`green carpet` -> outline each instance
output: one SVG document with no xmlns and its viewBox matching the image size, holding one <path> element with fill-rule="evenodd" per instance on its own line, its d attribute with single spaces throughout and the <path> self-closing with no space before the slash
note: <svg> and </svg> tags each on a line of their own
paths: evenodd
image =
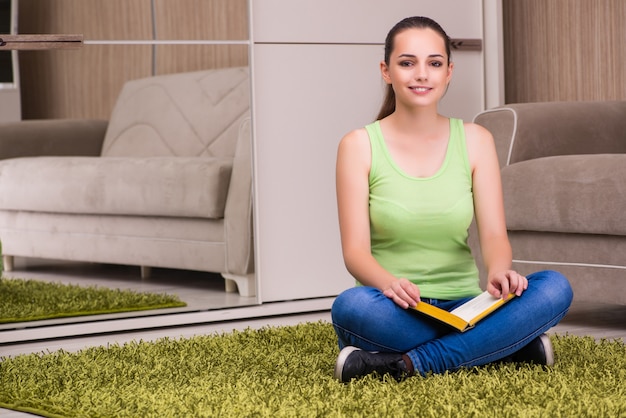
<svg viewBox="0 0 626 418">
<path fill-rule="evenodd" d="M 414 377 L 403 382 L 381 381 L 369 377 L 347 384 L 336 382 L 331 375 L 338 351 L 332 326 L 320 322 L 288 327 L 268 328 L 184 339 L 164 339 L 154 342 L 141 342 L 86 349 L 77 353 L 60 352 L 26 355 L 4 360 L 0 363 L 0 407 L 29 412 L 51 417 L 385 417 L 405 416 L 428 417 L 626 417 L 626 348 L 622 342 L 570 336 L 552 337 L 558 361 L 552 369 L 529 365 L 492 365 L 424 378 Z"/>
<path fill-rule="evenodd" d="M 78 316 L 135 311 L 186 306 L 177 296 L 172 295 L 148 293 L 91 286 L 86 287 L 33 280 L 12 279 L 2 278 L 0 282 L 0 323 L 9 323 Z"/>
</svg>

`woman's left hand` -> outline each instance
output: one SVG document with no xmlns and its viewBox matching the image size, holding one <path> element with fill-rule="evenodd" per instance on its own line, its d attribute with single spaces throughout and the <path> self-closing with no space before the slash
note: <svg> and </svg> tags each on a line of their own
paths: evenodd
<svg viewBox="0 0 626 418">
<path fill-rule="evenodd" d="M 513 270 L 508 270 L 496 273 L 489 276 L 487 288 L 488 292 L 495 297 L 507 298 L 510 293 L 514 293 L 516 296 L 520 296 L 524 290 L 526 290 L 528 286 L 528 281 L 526 277 Z"/>
</svg>

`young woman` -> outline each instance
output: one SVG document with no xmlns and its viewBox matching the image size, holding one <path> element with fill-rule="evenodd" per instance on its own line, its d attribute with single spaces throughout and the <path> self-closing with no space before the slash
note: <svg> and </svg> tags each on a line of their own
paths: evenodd
<svg viewBox="0 0 626 418">
<path fill-rule="evenodd" d="M 346 267 L 360 285 L 339 294 L 332 308 L 332 318 L 341 350 L 335 366 L 335 377 L 345 382 L 372 373 L 389 374 L 398 379 L 415 374 L 440 373 L 497 361 L 529 361 L 549 365 L 553 364 L 553 350 L 546 332 L 566 314 L 572 300 L 572 291 L 566 278 L 554 271 L 537 272 L 526 277 L 511 269 L 512 253 L 506 230 L 499 167 L 492 136 L 480 126 L 440 115 L 436 107 L 447 89 L 453 74 L 453 64 L 450 59 L 450 39 L 437 23 L 427 17 L 409 17 L 392 27 L 386 39 L 384 60 L 380 65 L 383 79 L 388 85 L 387 96 L 376 122 L 347 134 L 341 141 L 338 149 L 336 174 L 338 206 L 343 255 Z M 467 243 L 468 229 L 475 215 L 480 242 L 487 273 L 487 289 L 493 296 L 506 298 L 511 292 L 517 296 L 465 333 L 457 332 L 410 309 L 422 300 L 449 311 L 480 293 L 478 271 Z"/>
</svg>

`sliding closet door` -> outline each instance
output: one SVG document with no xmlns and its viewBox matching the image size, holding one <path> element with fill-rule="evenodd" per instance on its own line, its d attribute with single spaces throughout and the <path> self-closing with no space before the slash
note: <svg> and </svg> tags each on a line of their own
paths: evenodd
<svg viewBox="0 0 626 418">
<path fill-rule="evenodd" d="M 23 112 L 24 119 L 81 118 L 108 119 L 122 87 L 126 81 L 150 76 L 217 68 L 248 65 L 248 45 L 229 42 L 248 42 L 248 4 L 246 0 L 19 0 L 19 34 L 83 34 L 85 43 L 80 49 L 59 51 L 20 51 L 20 64 Z"/>
<path fill-rule="evenodd" d="M 335 195 L 335 157 L 338 143 L 343 135 L 374 120 L 384 92 L 384 85 L 380 77 L 379 64 L 383 57 L 383 44 L 387 31 L 400 19 L 413 15 L 427 15 L 439 21 L 461 48 L 453 52 L 456 73 L 441 109 L 443 113 L 468 120 L 485 107 L 483 32 L 483 4 L 482 0 L 408 1 L 345 0 L 338 2 L 331 0 L 252 0 L 252 36 L 253 46 L 252 67 L 254 87 L 253 102 L 255 165 L 255 198 L 257 269 L 260 285 L 260 296 L 263 302 L 292 299 L 332 296 L 355 284 L 344 266 L 341 253 Z"/>
</svg>

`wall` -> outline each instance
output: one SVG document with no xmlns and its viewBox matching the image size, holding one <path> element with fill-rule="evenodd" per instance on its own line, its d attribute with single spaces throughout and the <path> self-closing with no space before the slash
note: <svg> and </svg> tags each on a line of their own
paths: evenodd
<svg viewBox="0 0 626 418">
<path fill-rule="evenodd" d="M 506 103 L 558 100 L 599 100 L 626 99 L 626 37 L 623 29 L 626 24 L 626 1 L 620 0 L 503 0 L 503 18 L 505 77 L 505 99 Z M 22 112 L 25 119 L 42 118 L 85 117 L 107 118 L 122 85 L 128 79 L 172 72 L 237 65 L 247 65 L 247 47 L 239 45 L 220 46 L 205 45 L 86 45 L 80 51 L 35 51 L 20 52 L 22 85 Z M 86 40 L 192 39 L 247 39 L 247 0 L 20 0 L 19 33 L 83 33 Z M 152 21 L 152 6 L 155 10 L 155 25 Z"/>
<path fill-rule="evenodd" d="M 544 101 L 626 100 L 626 0 L 503 0 L 504 59 L 505 63 L 505 99 L 507 103 Z"/>
<path fill-rule="evenodd" d="M 20 70 L 22 93 L 22 113 L 24 119 L 53 118 L 93 118 L 108 119 L 118 93 L 126 80 L 160 74 L 231 66 L 248 65 L 248 45 L 210 45 L 197 43 L 203 40 L 248 40 L 247 0 L 20 0 L 18 30 L 21 34 L 84 34 L 85 45 L 77 50 L 20 51 Z M 153 45 L 132 43 L 143 40 L 159 40 L 190 41 L 185 44 Z"/>
</svg>

